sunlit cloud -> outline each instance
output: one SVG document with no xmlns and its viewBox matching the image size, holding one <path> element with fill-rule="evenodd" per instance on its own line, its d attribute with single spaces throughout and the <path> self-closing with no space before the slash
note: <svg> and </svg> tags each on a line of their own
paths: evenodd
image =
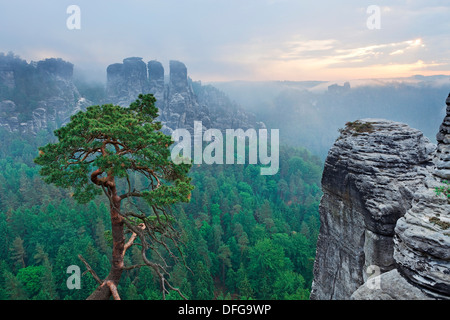
<svg viewBox="0 0 450 320">
<path fill-rule="evenodd" d="M 392 55 L 397 55 L 404 54 L 405 52 L 404 50 L 400 49 L 395 51 L 394 51 L 389 54 Z"/>
<path fill-rule="evenodd" d="M 370 64 L 371 62 L 389 55 L 394 55 L 405 54 L 409 50 L 416 48 L 425 48 L 425 46 L 422 42 L 422 39 L 416 39 L 399 42 L 382 44 L 356 48 L 346 49 L 339 49 L 335 51 L 336 55 L 328 58 L 335 61 L 335 63 L 340 63 L 359 62 L 364 61 Z M 391 61 L 385 61 L 388 63 Z"/>
<path fill-rule="evenodd" d="M 437 61 L 427 58 L 427 44 L 421 37 L 402 41 L 362 46 L 343 44 L 336 39 L 308 40 L 302 40 L 296 39 L 283 41 L 278 43 L 256 39 L 238 48 L 233 46 L 227 47 L 223 59 L 230 61 L 240 61 L 243 65 L 252 66 L 247 74 L 249 78 L 285 80 L 332 80 L 339 79 L 407 77 L 415 74 L 432 75 L 438 72 L 447 73 L 449 66 L 448 61 Z"/>
</svg>

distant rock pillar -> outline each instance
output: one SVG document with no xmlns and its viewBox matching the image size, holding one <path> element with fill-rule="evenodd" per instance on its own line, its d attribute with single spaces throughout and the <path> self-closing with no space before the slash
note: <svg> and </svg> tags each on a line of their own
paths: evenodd
<svg viewBox="0 0 450 320">
<path fill-rule="evenodd" d="M 148 93 L 147 66 L 142 60 L 142 58 L 136 57 L 131 57 L 123 60 L 123 64 L 116 63 L 107 67 L 107 92 L 108 98 L 111 102 L 125 107 L 137 99 L 139 94 L 143 94 Z"/>
<path fill-rule="evenodd" d="M 170 62 L 170 84 L 175 90 L 176 91 L 180 92 L 181 91 L 188 91 L 188 84 L 187 69 L 184 63 L 178 61 L 172 60 Z"/>
<path fill-rule="evenodd" d="M 164 68 L 160 61 L 153 60 L 148 62 L 148 75 L 149 89 L 149 93 L 153 94 L 157 100 L 155 105 L 160 109 L 164 109 L 164 89 L 165 85 L 164 76 Z"/>
<path fill-rule="evenodd" d="M 170 63 L 170 78 L 168 86 L 167 99 L 168 110 L 167 111 L 170 116 L 170 120 L 167 121 L 166 125 L 170 128 L 180 128 L 193 129 L 193 125 L 199 106 L 189 81 L 185 64 L 179 61 L 171 60 Z"/>
<path fill-rule="evenodd" d="M 123 71 L 123 64 L 121 63 L 114 63 L 116 64 L 112 64 L 107 67 L 107 84 L 106 89 L 108 98 L 112 100 L 115 104 L 119 99 L 120 95 L 124 93 L 119 89 L 122 87 L 123 79 L 122 73 Z"/>
</svg>

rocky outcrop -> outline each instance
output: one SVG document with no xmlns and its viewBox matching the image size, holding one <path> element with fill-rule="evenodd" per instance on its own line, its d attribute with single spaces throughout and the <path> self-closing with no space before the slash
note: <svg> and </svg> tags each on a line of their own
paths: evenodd
<svg viewBox="0 0 450 320">
<path fill-rule="evenodd" d="M 447 108 L 447 113 L 445 118 L 440 128 L 436 138 L 438 142 L 438 148 L 436 156 L 436 167 L 435 174 L 441 178 L 450 180 L 450 94 L 446 100 Z"/>
<path fill-rule="evenodd" d="M 311 299 L 446 299 L 450 298 L 450 221 L 450 204 L 445 197 L 436 194 L 435 188 L 442 185 L 442 165 L 445 136 L 445 125 L 448 115 L 438 135 L 438 146 L 434 145 L 419 131 L 400 123 L 385 120 L 367 119 L 349 123 L 331 149 L 326 160 L 322 179 L 323 197 L 320 204 L 321 227 L 317 247 Z"/>
<path fill-rule="evenodd" d="M 65 61 L 61 59 L 49 58 L 51 59 L 47 59 L 40 61 L 38 61 L 36 65 L 37 71 L 39 73 L 51 75 L 65 79 L 71 82 L 73 75 L 73 64 Z"/>
<path fill-rule="evenodd" d="M 200 112 L 200 106 L 197 100 L 187 75 L 187 68 L 182 62 L 176 61 L 170 61 L 170 73 L 169 82 L 166 88 L 164 106 L 161 111 L 161 118 L 165 130 L 171 131 L 178 128 L 185 128 L 193 130 L 194 120 L 200 121 L 201 119 L 197 116 Z"/>
<path fill-rule="evenodd" d="M 146 65 L 142 60 L 142 58 L 136 57 L 131 57 L 123 60 L 123 63 L 117 63 L 107 66 L 107 93 L 110 103 L 127 106 L 132 102 L 137 99 L 138 95 L 148 91 L 147 76 L 147 69 Z"/>
<path fill-rule="evenodd" d="M 230 128 L 247 128 L 251 127 L 260 128 L 265 128 L 265 124 L 262 122 L 258 122 L 254 114 L 243 111 L 236 103 L 233 103 L 225 93 L 214 87 L 209 85 L 203 86 L 197 83 L 195 91 L 199 104 L 208 107 L 203 109 L 205 119 L 207 117 L 213 126 L 218 129 L 223 130 Z"/>
<path fill-rule="evenodd" d="M 153 93 L 156 99 L 156 106 L 160 109 L 164 108 L 164 104 L 165 96 L 164 98 L 165 90 L 165 77 L 164 68 L 161 62 L 154 60 L 148 62 L 148 81 L 149 83 L 148 92 Z"/>
<path fill-rule="evenodd" d="M 371 282 L 366 282 L 352 294 L 351 299 L 356 300 L 430 300 L 434 300 L 427 295 L 420 289 L 412 285 L 399 273 L 397 269 L 392 269 L 394 270 L 384 273 L 383 273 L 370 279 Z"/>
<path fill-rule="evenodd" d="M 435 164 L 420 187 L 414 195 L 412 206 L 403 217 L 398 220 L 395 231 L 396 231 L 394 257 L 399 271 L 412 283 L 419 288 L 429 296 L 440 299 L 450 299 L 450 185 L 446 185 L 444 179 L 449 179 L 450 169 L 450 94 L 447 100 L 447 113 L 437 135 L 438 145 L 434 160 Z M 443 195 L 436 191 L 443 186 L 446 190 Z"/>
<path fill-rule="evenodd" d="M 210 86 L 202 86 L 200 82 L 193 82 L 188 76 L 188 72 L 184 63 L 177 61 L 170 61 L 168 77 L 166 76 L 163 65 L 155 59 L 146 63 L 139 57 L 129 57 L 118 63 L 111 64 L 107 68 L 106 98 L 100 103 L 111 103 L 125 107 L 137 99 L 139 94 L 153 93 L 157 100 L 156 105 L 159 110 L 159 120 L 163 125 L 162 131 L 168 135 L 178 128 L 185 128 L 193 132 L 194 121 L 201 121 L 205 128 L 216 128 L 224 130 L 231 128 L 265 128 L 264 124 L 255 121 L 255 116 L 245 112 L 223 93 Z M 8 131 L 34 135 L 43 130 L 50 132 L 70 121 L 70 116 L 92 104 L 91 102 L 81 96 L 73 81 L 73 64 L 60 59 L 47 59 L 42 61 L 29 63 L 11 54 L 5 55 L 0 53 L 0 127 Z"/>
<path fill-rule="evenodd" d="M 194 121 L 201 121 L 205 128 L 216 128 L 224 130 L 228 128 L 263 128 L 264 124 L 256 122 L 254 116 L 243 111 L 224 94 L 211 86 L 202 86 L 200 82 L 193 82 L 188 76 L 188 71 L 184 63 L 172 59 L 169 63 L 169 74 L 166 82 L 165 69 L 159 61 L 153 60 L 145 64 L 141 58 L 129 58 L 124 60 L 122 64 L 112 64 L 107 69 L 107 101 L 123 106 L 127 106 L 136 99 L 139 93 L 152 93 L 157 100 L 156 105 L 159 110 L 159 120 L 163 125 L 163 132 L 170 134 L 177 128 L 185 128 L 193 132 Z"/>
<path fill-rule="evenodd" d="M 29 63 L 14 56 L 0 55 L 0 126 L 10 132 L 17 132 L 35 135 L 41 130 L 52 131 L 69 121 L 71 115 L 87 107 L 90 103 L 80 95 L 72 80 L 73 74 L 73 65 L 61 59 L 47 59 L 42 61 Z"/>
</svg>

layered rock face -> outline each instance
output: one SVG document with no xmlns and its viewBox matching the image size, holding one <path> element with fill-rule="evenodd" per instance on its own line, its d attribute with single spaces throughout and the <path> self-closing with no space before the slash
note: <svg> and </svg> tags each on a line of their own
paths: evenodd
<svg viewBox="0 0 450 320">
<path fill-rule="evenodd" d="M 194 121 L 201 121 L 204 128 L 215 128 L 219 129 L 236 128 L 246 129 L 251 128 L 263 128 L 264 124 L 256 122 L 254 115 L 243 112 L 240 108 L 221 92 L 210 86 L 203 86 L 199 83 L 193 82 L 188 76 L 188 72 L 185 64 L 179 61 L 171 60 L 169 64 L 169 73 L 168 78 L 166 82 L 164 66 L 154 59 L 146 64 L 140 58 L 127 58 L 120 64 L 112 64 L 107 69 L 107 90 L 109 102 L 123 106 L 127 106 L 134 101 L 140 93 L 152 93 L 157 100 L 156 105 L 159 110 L 159 120 L 163 125 L 163 132 L 170 135 L 176 128 L 185 128 L 193 132 Z"/>
<path fill-rule="evenodd" d="M 215 128 L 223 130 L 233 128 L 265 128 L 264 124 L 255 121 L 255 116 L 242 110 L 223 93 L 212 86 L 202 86 L 200 82 L 194 82 L 189 78 L 186 66 L 180 61 L 170 61 L 169 76 L 165 75 L 164 67 L 160 62 L 153 60 L 146 63 L 139 57 L 125 58 L 122 63 L 115 63 L 108 66 L 107 75 L 106 98 L 100 103 L 111 103 L 127 107 L 142 93 L 153 93 L 157 100 L 156 105 L 159 109 L 159 120 L 163 125 L 163 132 L 170 135 L 175 129 L 184 128 L 193 131 L 194 121 L 201 121 L 204 128 Z M 35 135 L 42 130 L 50 132 L 67 123 L 73 114 L 88 107 L 92 103 L 81 96 L 73 81 L 73 64 L 59 59 L 47 59 L 42 61 L 29 63 L 13 55 L 0 54 L 0 127 L 8 131 Z"/>
<path fill-rule="evenodd" d="M 87 107 L 90 103 L 80 95 L 72 80 L 73 74 L 73 64 L 59 59 L 49 59 L 29 64 L 19 58 L 10 56 L 0 56 L 0 126 L 10 132 L 17 132 L 35 135 L 41 130 L 52 131 L 69 121 L 71 115 Z"/>
<path fill-rule="evenodd" d="M 123 63 L 116 63 L 108 66 L 107 71 L 107 94 L 110 100 L 115 104 L 128 106 L 132 102 L 137 99 L 137 96 L 143 92 L 147 92 L 148 88 L 147 83 L 147 69 L 146 65 L 142 60 L 142 58 L 136 57 L 131 57 L 123 60 Z"/>
<path fill-rule="evenodd" d="M 435 165 L 429 172 L 424 182 L 416 192 L 411 207 L 397 223 L 396 228 L 394 259 L 396 260 L 398 269 L 412 283 L 417 286 L 430 297 L 441 299 L 450 299 L 450 185 L 444 185 L 445 180 L 450 178 L 450 94 L 447 100 L 447 113 L 437 135 L 438 146 L 434 159 Z M 435 189 L 444 186 L 449 195 L 443 194 L 438 195 Z"/>
<path fill-rule="evenodd" d="M 446 111 L 447 113 L 445 118 L 440 128 L 436 138 L 438 142 L 438 148 L 436 156 L 436 167 L 435 174 L 439 177 L 445 179 L 450 180 L 450 94 L 446 101 L 447 107 Z"/>
<path fill-rule="evenodd" d="M 400 123 L 385 120 L 365 119 L 348 124 L 330 151 L 326 160 L 322 179 L 323 197 L 320 205 L 321 227 L 317 247 L 311 299 L 419 299 L 450 298 L 450 231 L 447 226 L 450 221 L 450 205 L 444 196 L 436 194 L 435 187 L 442 185 L 441 172 L 444 160 L 441 143 L 449 137 L 445 125 L 448 120 L 448 115 L 438 135 L 439 146 L 434 145 L 419 131 Z"/>
<path fill-rule="evenodd" d="M 165 96 L 164 98 L 165 90 L 165 80 L 164 67 L 159 61 L 153 60 L 148 62 L 148 80 L 149 84 L 148 91 L 149 92 L 153 93 L 156 99 L 156 106 L 160 109 L 164 108 L 164 104 Z"/>
</svg>

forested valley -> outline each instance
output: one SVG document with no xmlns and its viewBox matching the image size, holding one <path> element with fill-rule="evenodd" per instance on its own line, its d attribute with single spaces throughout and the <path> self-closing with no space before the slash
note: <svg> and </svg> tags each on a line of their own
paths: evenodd
<svg viewBox="0 0 450 320">
<path fill-rule="evenodd" d="M 318 207 L 321 195 L 320 182 L 322 166 L 321 161 L 303 148 L 280 147 L 280 171 L 274 176 L 261 176 L 259 165 L 194 165 L 190 172 L 194 189 L 189 203 L 176 205 L 171 209 L 181 231 L 183 263 L 177 263 L 171 271 L 170 281 L 189 299 L 278 299 L 309 299 L 315 250 L 319 227 Z M 77 255 L 82 256 L 101 278 L 106 276 L 110 267 L 111 245 L 109 209 L 103 196 L 82 206 L 73 200 L 70 192 L 45 183 L 39 174 L 39 168 L 33 162 L 38 148 L 52 139 L 52 133 L 40 132 L 36 137 L 26 138 L 3 130 L 0 134 L 0 282 L 0 300 L 40 300 L 51 299 L 70 300 L 85 299 L 98 285 L 90 273 L 82 274 L 80 289 L 69 289 L 67 268 L 72 265 L 79 266 L 82 272 L 87 270 Z M 117 290 L 123 300 L 162 299 L 160 284 L 150 268 L 143 267 L 125 271 Z M 128 264 L 139 264 L 139 247 L 133 247 L 125 257 Z M 181 299 L 177 293 L 172 292 L 166 299 Z"/>
</svg>

